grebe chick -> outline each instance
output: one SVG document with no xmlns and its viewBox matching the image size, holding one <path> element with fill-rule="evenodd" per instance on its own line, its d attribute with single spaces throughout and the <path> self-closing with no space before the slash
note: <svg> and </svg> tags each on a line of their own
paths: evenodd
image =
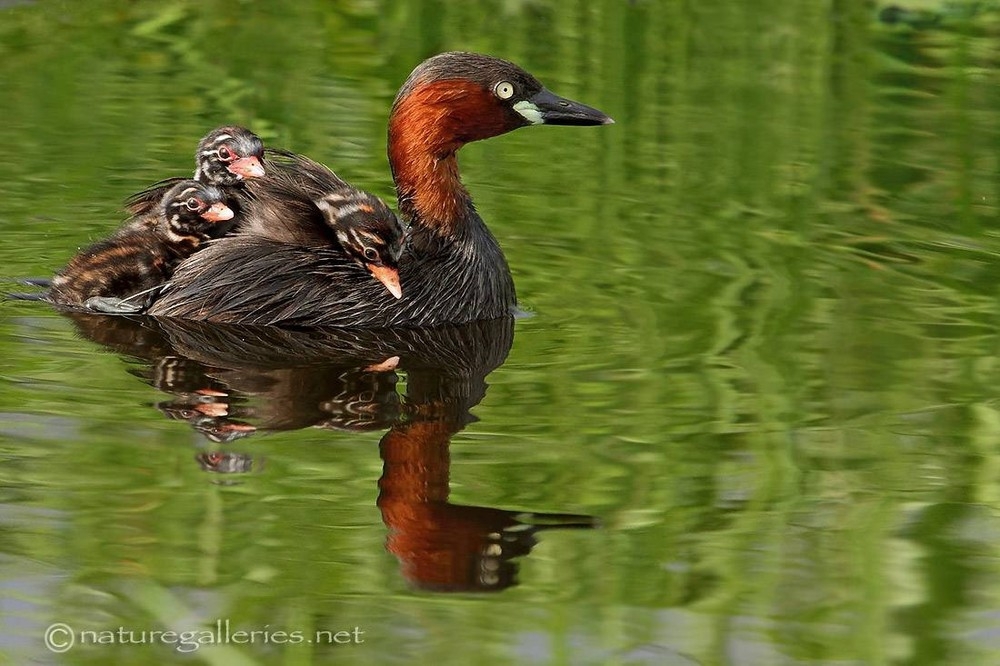
<svg viewBox="0 0 1000 666">
<path fill-rule="evenodd" d="M 139 313 L 148 303 L 150 290 L 163 284 L 170 276 L 175 266 L 195 251 L 205 241 L 217 235 L 220 224 L 232 219 L 234 213 L 224 202 L 224 196 L 219 188 L 187 179 L 171 187 L 163 198 L 158 212 L 129 220 L 113 235 L 88 247 L 77 254 L 54 278 L 46 299 L 56 304 L 79 307 L 114 314 Z"/>
<path fill-rule="evenodd" d="M 402 224 L 391 210 L 378 198 L 366 192 L 351 188 L 340 192 L 331 193 L 315 201 L 316 206 L 320 209 L 328 226 L 332 229 L 345 253 L 359 266 L 369 271 L 398 300 L 402 295 L 398 271 L 398 263 L 403 250 L 405 232 Z"/>
<path fill-rule="evenodd" d="M 242 230 L 232 237 L 234 244 L 249 243 L 265 240 L 300 253 L 299 264 L 309 266 L 312 274 L 323 273 L 331 267 L 335 274 L 344 271 L 350 276 L 358 275 L 355 266 L 369 272 L 398 300 L 402 296 L 398 267 L 404 244 L 405 229 L 395 214 L 377 197 L 348 185 L 327 167 L 306 157 L 288 151 L 269 151 L 269 173 L 267 178 L 259 179 L 248 185 L 250 200 Z M 250 279 L 249 285 L 275 273 L 281 275 L 284 267 L 263 260 L 258 266 L 257 279 Z M 282 298 L 286 285 L 279 280 L 266 291 L 262 289 L 256 298 L 266 302 L 270 293 Z M 345 258 L 353 262 L 353 266 L 345 263 Z"/>
<path fill-rule="evenodd" d="M 224 126 L 212 130 L 200 140 L 195 155 L 196 167 L 193 177 L 195 181 L 216 186 L 224 193 L 226 203 L 234 212 L 234 218 L 223 232 L 233 228 L 240 222 L 245 196 L 243 186 L 246 181 L 265 176 L 263 143 L 259 137 L 248 129 L 238 126 Z M 127 211 L 134 215 L 143 215 L 155 211 L 169 188 L 186 179 L 182 178 L 170 178 L 159 182 L 128 198 L 125 205 Z"/>
</svg>

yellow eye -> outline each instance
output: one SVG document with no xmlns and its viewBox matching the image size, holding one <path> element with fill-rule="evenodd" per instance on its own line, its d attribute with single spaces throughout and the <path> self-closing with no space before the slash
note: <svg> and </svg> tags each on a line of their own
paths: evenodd
<svg viewBox="0 0 1000 666">
<path fill-rule="evenodd" d="M 494 90 L 497 97 L 504 100 L 509 99 L 513 96 L 515 91 L 512 83 L 505 81 L 501 81 L 495 85 Z"/>
</svg>

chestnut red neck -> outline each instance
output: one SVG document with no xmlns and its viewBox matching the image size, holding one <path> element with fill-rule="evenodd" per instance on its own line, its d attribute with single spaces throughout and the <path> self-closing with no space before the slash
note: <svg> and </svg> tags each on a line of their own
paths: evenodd
<svg viewBox="0 0 1000 666">
<path fill-rule="evenodd" d="M 440 79 L 416 84 L 394 104 L 389 123 L 388 151 L 401 211 L 412 223 L 435 229 L 443 235 L 452 235 L 473 209 L 469 195 L 461 182 L 455 153 L 466 143 L 502 134 L 519 126 L 503 109 L 497 106 L 489 94 L 477 83 L 461 79 Z"/>
</svg>

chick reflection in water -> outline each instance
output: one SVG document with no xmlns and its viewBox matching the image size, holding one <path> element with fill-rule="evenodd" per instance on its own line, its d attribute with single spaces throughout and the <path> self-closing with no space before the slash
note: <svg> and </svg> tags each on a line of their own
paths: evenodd
<svg viewBox="0 0 1000 666">
<path fill-rule="evenodd" d="M 168 417 L 185 421 L 212 442 L 223 444 L 244 439 L 259 431 L 284 431 L 312 427 L 358 432 L 388 429 L 379 442 L 383 466 L 377 503 L 389 532 L 386 547 L 399 561 L 405 579 L 416 588 L 439 591 L 496 591 L 516 584 L 515 558 L 530 553 L 540 531 L 557 528 L 594 528 L 594 518 L 585 515 L 525 512 L 449 503 L 450 439 L 476 418 L 469 411 L 485 397 L 487 374 L 504 363 L 513 339 L 512 319 L 478 322 L 458 327 L 372 331 L 292 331 L 265 327 L 223 326 L 191 321 L 114 318 L 67 312 L 83 335 L 116 351 L 144 362 L 131 372 L 172 397 L 156 405 Z M 262 467 L 245 454 L 222 451 L 198 452 L 196 462 L 205 471 L 230 478 Z M 397 383 L 402 372 L 406 373 L 406 394 L 397 393 Z"/>
</svg>

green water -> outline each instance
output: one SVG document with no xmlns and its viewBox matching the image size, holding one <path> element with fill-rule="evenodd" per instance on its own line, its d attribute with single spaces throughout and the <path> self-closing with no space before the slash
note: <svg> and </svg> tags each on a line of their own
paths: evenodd
<svg viewBox="0 0 1000 666">
<path fill-rule="evenodd" d="M 194 143 L 209 127 L 234 122 L 249 125 L 269 143 L 313 155 L 361 187 L 392 198 L 384 147 L 386 117 L 396 88 L 423 57 L 449 48 L 482 51 L 514 59 L 556 92 L 605 110 L 618 124 L 599 128 L 531 128 L 465 148 L 460 155 L 465 182 L 509 258 L 523 307 L 535 313 L 513 327 L 418 341 L 424 353 L 458 346 L 469 353 L 431 364 L 407 355 L 396 372 L 363 371 L 413 341 L 365 340 L 354 367 L 329 350 L 343 341 L 262 333 L 164 330 L 103 319 L 74 321 L 39 303 L 0 303 L 0 660 L 15 664 L 247 664 L 412 663 L 746 665 L 750 664 L 1000 664 L 1000 218 L 1000 8 L 989 2 L 906 2 L 895 22 L 866 0 L 467 2 L 41 1 L 0 8 L 0 274 L 48 276 L 79 248 L 118 225 L 123 197 L 161 178 L 190 172 Z M 175 644 L 78 644 L 62 655 L 46 650 L 41 636 L 53 622 L 92 632 L 211 631 L 227 620 L 234 631 L 364 632 L 342 644 L 246 641 L 188 651 Z M 219 444 L 195 429 L 199 414 L 257 430 Z M 555 513 L 576 527 L 506 531 L 524 512 Z M 483 557 L 495 531 L 521 549 L 500 565 Z"/>
</svg>

